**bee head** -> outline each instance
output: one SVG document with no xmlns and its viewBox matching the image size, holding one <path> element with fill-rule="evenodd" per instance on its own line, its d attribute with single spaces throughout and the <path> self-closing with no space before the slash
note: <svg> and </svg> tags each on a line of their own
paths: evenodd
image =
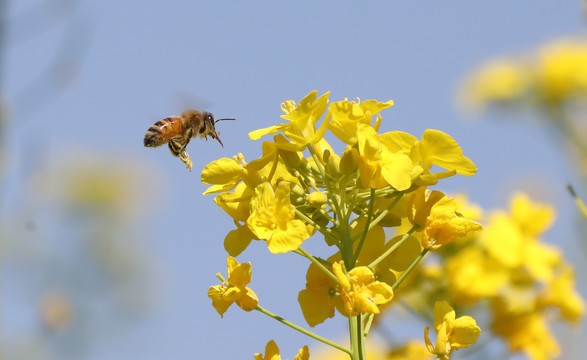
<svg viewBox="0 0 587 360">
<path fill-rule="evenodd" d="M 220 133 L 215 130 L 215 126 L 216 122 L 213 115 L 212 114 L 208 112 L 204 112 L 203 117 L 204 123 L 200 130 L 200 135 L 201 137 L 205 137 L 209 136 L 217 140 L 223 146 L 222 142 L 221 141 L 218 136 L 219 134 Z"/>
<path fill-rule="evenodd" d="M 204 117 L 205 127 L 207 130 L 207 135 L 211 135 L 210 136 L 215 139 L 223 146 L 223 144 L 219 137 L 220 132 L 216 131 L 215 128 L 216 123 L 220 121 L 229 120 L 234 120 L 236 119 L 228 118 L 224 118 L 215 120 L 212 114 L 210 113 L 204 113 Z"/>
</svg>

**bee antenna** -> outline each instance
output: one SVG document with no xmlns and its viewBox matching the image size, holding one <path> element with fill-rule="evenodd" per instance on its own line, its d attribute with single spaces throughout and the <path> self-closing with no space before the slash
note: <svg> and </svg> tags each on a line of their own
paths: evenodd
<svg viewBox="0 0 587 360">
<path fill-rule="evenodd" d="M 221 118 L 223 119 L 219 119 L 215 120 L 215 124 L 216 123 L 220 121 L 230 120 L 234 121 L 237 119 L 231 118 Z"/>
</svg>

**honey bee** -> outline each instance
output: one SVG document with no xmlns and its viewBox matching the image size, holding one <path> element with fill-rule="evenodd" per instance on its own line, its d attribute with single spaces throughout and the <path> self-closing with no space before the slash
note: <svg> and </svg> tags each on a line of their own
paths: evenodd
<svg viewBox="0 0 587 360">
<path fill-rule="evenodd" d="M 207 140 L 208 136 L 217 140 L 223 147 L 223 144 L 219 137 L 220 133 L 216 131 L 215 125 L 218 121 L 225 120 L 236 120 L 234 119 L 221 119 L 215 120 L 212 114 L 208 112 L 202 112 L 195 110 L 190 110 L 183 112 L 180 116 L 169 117 L 158 121 L 149 128 L 146 133 L 144 139 L 144 147 L 158 147 L 167 143 L 171 152 L 174 156 L 178 157 L 186 164 L 186 168 L 191 171 L 193 165 L 185 148 L 189 143 L 192 137 L 198 136 Z"/>
</svg>

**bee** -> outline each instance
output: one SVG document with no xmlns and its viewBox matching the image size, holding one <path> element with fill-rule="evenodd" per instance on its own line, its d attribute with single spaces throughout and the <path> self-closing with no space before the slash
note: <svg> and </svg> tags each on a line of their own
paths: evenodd
<svg viewBox="0 0 587 360">
<path fill-rule="evenodd" d="M 215 124 L 219 121 L 236 119 L 221 119 L 215 120 L 213 115 L 208 112 L 202 112 L 195 110 L 188 110 L 177 116 L 169 117 L 158 121 L 149 128 L 146 133 L 144 139 L 144 147 L 158 147 L 167 143 L 171 152 L 174 156 L 178 157 L 186 164 L 186 168 L 191 171 L 193 165 L 186 150 L 186 147 L 192 138 L 198 136 L 207 140 L 208 136 L 218 141 L 223 147 L 223 144 L 219 137 L 220 132 L 216 131 Z"/>
</svg>

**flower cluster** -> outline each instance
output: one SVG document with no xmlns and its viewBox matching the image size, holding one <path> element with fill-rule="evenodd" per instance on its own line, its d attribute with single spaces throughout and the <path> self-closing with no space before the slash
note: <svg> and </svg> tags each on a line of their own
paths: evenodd
<svg viewBox="0 0 587 360">
<path fill-rule="evenodd" d="M 464 237 L 439 251 L 440 261 L 433 265 L 424 264 L 416 282 L 407 289 L 418 297 L 427 296 L 449 299 L 454 306 L 472 308 L 490 315 L 489 327 L 494 334 L 505 341 L 511 352 L 524 352 L 532 359 L 550 359 L 560 355 L 560 349 L 548 326 L 555 318 L 572 323 L 578 322 L 585 313 L 585 303 L 576 291 L 572 267 L 564 259 L 560 251 L 542 241 L 542 237 L 554 220 L 554 211 L 550 206 L 532 202 L 526 195 L 519 193 L 513 197 L 509 211 L 498 210 L 485 217 L 477 207 L 466 204 L 463 198 L 456 199 L 463 212 L 474 219 L 484 218 L 485 227 L 483 232 Z"/>
<path fill-rule="evenodd" d="M 579 171 L 584 179 L 587 175 L 587 124 L 584 120 L 584 114 L 587 103 L 587 39 L 581 38 L 556 40 L 542 46 L 531 55 L 502 57 L 501 59 L 492 60 L 483 65 L 467 78 L 462 87 L 461 101 L 465 107 L 472 109 L 482 109 L 490 105 L 497 105 L 507 109 L 522 107 L 534 111 L 538 120 L 547 122 L 550 127 L 558 132 L 564 147 L 574 159 L 572 163 L 575 171 Z"/>
<path fill-rule="evenodd" d="M 255 240 L 264 242 L 271 253 L 295 252 L 307 258 L 310 264 L 306 274 L 306 288 L 300 291 L 298 299 L 306 321 L 312 327 L 335 315 L 335 310 L 350 320 L 351 348 L 333 343 L 276 316 L 278 320 L 346 353 L 353 359 L 364 359 L 364 339 L 374 318 L 394 297 L 394 292 L 429 251 L 435 252 L 459 239 L 481 230 L 481 225 L 458 211 L 456 201 L 439 191 L 430 191 L 428 187 L 456 174 L 472 176 L 477 170 L 473 162 L 465 156 L 457 142 L 443 131 L 427 129 L 420 138 L 401 131 L 379 132 L 382 122 L 381 111 L 392 106 L 394 101 L 380 102 L 374 100 L 329 102 L 329 92 L 320 96 L 313 90 L 298 103 L 287 101 L 282 104 L 284 123 L 251 132 L 250 139 L 257 140 L 272 134 L 272 141 L 263 141 L 261 158 L 247 162 L 242 154 L 212 162 L 202 172 L 202 182 L 211 185 L 204 194 L 217 194 L 214 201 L 234 219 L 235 228 L 227 234 L 224 244 L 229 256 L 229 280 L 210 288 L 209 295 L 221 315 L 233 301 L 246 310 L 256 309 L 270 316 L 274 315 L 259 305 L 253 292 L 245 286 L 250 282 L 250 267 L 240 269 L 233 256 L 238 256 Z M 311 237 L 316 240 L 322 238 L 333 251 L 325 256 L 308 253 L 301 245 Z M 325 138 L 331 135 L 338 139 L 344 148 L 339 155 Z M 384 230 L 396 228 L 399 235 L 388 238 Z M 447 354 L 459 347 L 453 344 Z M 274 342 L 268 352 L 275 353 Z"/>
<path fill-rule="evenodd" d="M 556 105 L 575 99 L 587 97 L 587 41 L 583 39 L 563 39 L 544 45 L 532 56 L 505 57 L 487 62 L 468 78 L 463 89 L 463 99 L 470 106 L 483 106 L 492 102 L 511 102 L 523 100 L 532 103 L 541 102 Z"/>
</svg>

